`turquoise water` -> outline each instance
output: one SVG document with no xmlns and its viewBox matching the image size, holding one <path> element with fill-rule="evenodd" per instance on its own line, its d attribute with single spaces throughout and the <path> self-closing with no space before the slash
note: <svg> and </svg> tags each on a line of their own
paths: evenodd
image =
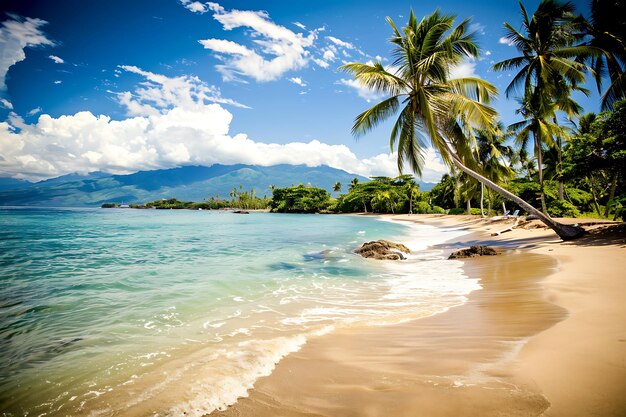
<svg viewBox="0 0 626 417">
<path fill-rule="evenodd" d="M 477 284 L 463 276 L 459 263 L 443 261 L 440 252 L 423 249 L 460 233 L 425 227 L 409 228 L 405 225 L 355 216 L 288 215 L 261 213 L 238 215 L 227 212 L 81 209 L 0 209 L 0 404 L 3 415 L 115 415 L 121 412 L 140 415 L 200 415 L 231 404 L 246 393 L 260 376 L 267 375 L 284 355 L 297 350 L 311 337 L 332 331 L 336 326 L 385 324 L 434 314 L 459 303 Z M 361 259 L 351 251 L 363 241 L 389 237 L 423 250 L 401 265 Z"/>
</svg>

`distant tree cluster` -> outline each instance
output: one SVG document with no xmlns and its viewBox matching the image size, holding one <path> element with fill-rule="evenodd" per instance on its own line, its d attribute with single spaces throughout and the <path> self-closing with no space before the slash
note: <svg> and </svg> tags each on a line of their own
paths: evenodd
<svg viewBox="0 0 626 417">
<path fill-rule="evenodd" d="M 157 200 L 143 204 L 130 204 L 130 208 L 165 209 L 189 209 L 196 210 L 200 209 L 207 210 L 213 210 L 230 208 L 234 208 L 248 210 L 263 210 L 269 208 L 271 198 L 256 196 L 256 190 L 244 191 L 241 186 L 239 189 L 235 188 L 230 192 L 230 199 L 222 199 L 218 196 L 213 196 L 206 200 L 201 202 L 180 201 L 175 198 Z M 120 203 L 105 203 L 100 207 L 105 208 L 113 208 L 120 207 Z"/>
<path fill-rule="evenodd" d="M 316 187 L 301 185 L 283 188 L 274 188 L 272 198 L 270 204 L 271 211 L 285 213 L 319 213 L 327 210 L 331 204 L 330 199 L 330 194 L 326 190 Z"/>
<path fill-rule="evenodd" d="M 327 191 L 316 187 L 300 185 L 294 187 L 280 188 L 275 188 L 270 206 L 274 212 L 297 213 L 334 213 L 338 212 L 395 213 L 446 213 L 443 208 L 432 205 L 428 199 L 429 193 L 420 193 L 419 188 L 412 175 L 403 175 L 393 178 L 380 176 L 373 177 L 371 181 L 361 183 L 355 178 L 350 184 L 347 193 L 341 195 L 336 199 L 332 199 Z M 333 188 L 338 191 L 337 183 Z"/>
</svg>

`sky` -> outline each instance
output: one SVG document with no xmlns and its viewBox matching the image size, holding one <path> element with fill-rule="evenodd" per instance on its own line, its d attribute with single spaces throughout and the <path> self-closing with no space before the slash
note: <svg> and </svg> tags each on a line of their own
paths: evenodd
<svg viewBox="0 0 626 417">
<path fill-rule="evenodd" d="M 392 48 L 387 15 L 399 26 L 405 26 L 411 7 L 419 18 L 436 10 L 457 16 L 457 22 L 470 17 L 482 52 L 478 60 L 467 60 L 453 70 L 454 76 L 477 76 L 493 83 L 502 92 L 494 105 L 506 125 L 519 120 L 516 97 L 506 98 L 503 93 L 513 74 L 492 72 L 492 64 L 517 54 L 504 38 L 503 22 L 519 27 L 520 15 L 518 1 L 442 0 L 438 2 L 368 1 L 223 1 L 218 3 L 189 0 L 38 0 L 1 0 L 0 5 L 0 177 L 39 180 L 75 172 L 99 171 L 121 173 L 181 166 L 242 163 L 264 165 L 283 163 L 330 166 L 363 175 L 398 175 L 395 156 L 389 149 L 390 122 L 355 140 L 350 131 L 355 116 L 382 98 L 358 85 L 340 66 L 348 62 L 380 61 L 389 66 Z M 437 182 L 447 170 L 433 150 L 428 150 L 422 180 Z M 586 111 L 599 112 L 599 96 L 593 87 L 591 97 L 575 97 Z M 527 10 L 535 11 L 538 1 L 524 1 Z M 586 1 L 575 1 L 579 11 L 586 13 Z"/>
</svg>

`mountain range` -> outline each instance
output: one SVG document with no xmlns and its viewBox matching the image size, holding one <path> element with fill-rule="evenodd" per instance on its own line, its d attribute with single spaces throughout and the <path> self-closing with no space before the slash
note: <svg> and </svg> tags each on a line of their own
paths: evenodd
<svg viewBox="0 0 626 417">
<path fill-rule="evenodd" d="M 258 196 L 271 196 L 270 186 L 283 187 L 301 184 L 310 184 L 327 190 L 336 196 L 332 191 L 333 186 L 338 180 L 342 185 L 342 192 L 346 192 L 348 184 L 356 177 L 361 182 L 368 181 L 368 178 L 326 166 L 312 167 L 301 165 L 289 165 L 259 166 L 239 164 L 235 165 L 226 165 L 216 164 L 209 167 L 203 166 L 186 166 L 177 168 L 143 171 L 125 175 L 115 175 L 102 172 L 93 172 L 85 175 L 74 173 L 38 182 L 32 182 L 10 178 L 0 178 L 0 206 L 26 206 L 81 207 L 98 206 L 106 202 L 131 203 L 143 203 L 164 198 L 174 198 L 187 201 L 200 201 L 212 197 L 229 198 L 229 194 L 233 188 L 248 190 L 254 188 Z M 430 190 L 435 184 L 419 182 L 421 191 Z"/>
</svg>

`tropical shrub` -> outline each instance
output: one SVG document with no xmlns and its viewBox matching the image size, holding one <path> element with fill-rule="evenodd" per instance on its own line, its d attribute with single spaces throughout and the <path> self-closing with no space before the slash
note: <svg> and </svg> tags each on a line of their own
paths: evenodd
<svg viewBox="0 0 626 417">
<path fill-rule="evenodd" d="M 553 200 L 548 205 L 548 215 L 555 217 L 576 217 L 580 215 L 580 211 L 571 203 L 565 200 Z"/>
</svg>

